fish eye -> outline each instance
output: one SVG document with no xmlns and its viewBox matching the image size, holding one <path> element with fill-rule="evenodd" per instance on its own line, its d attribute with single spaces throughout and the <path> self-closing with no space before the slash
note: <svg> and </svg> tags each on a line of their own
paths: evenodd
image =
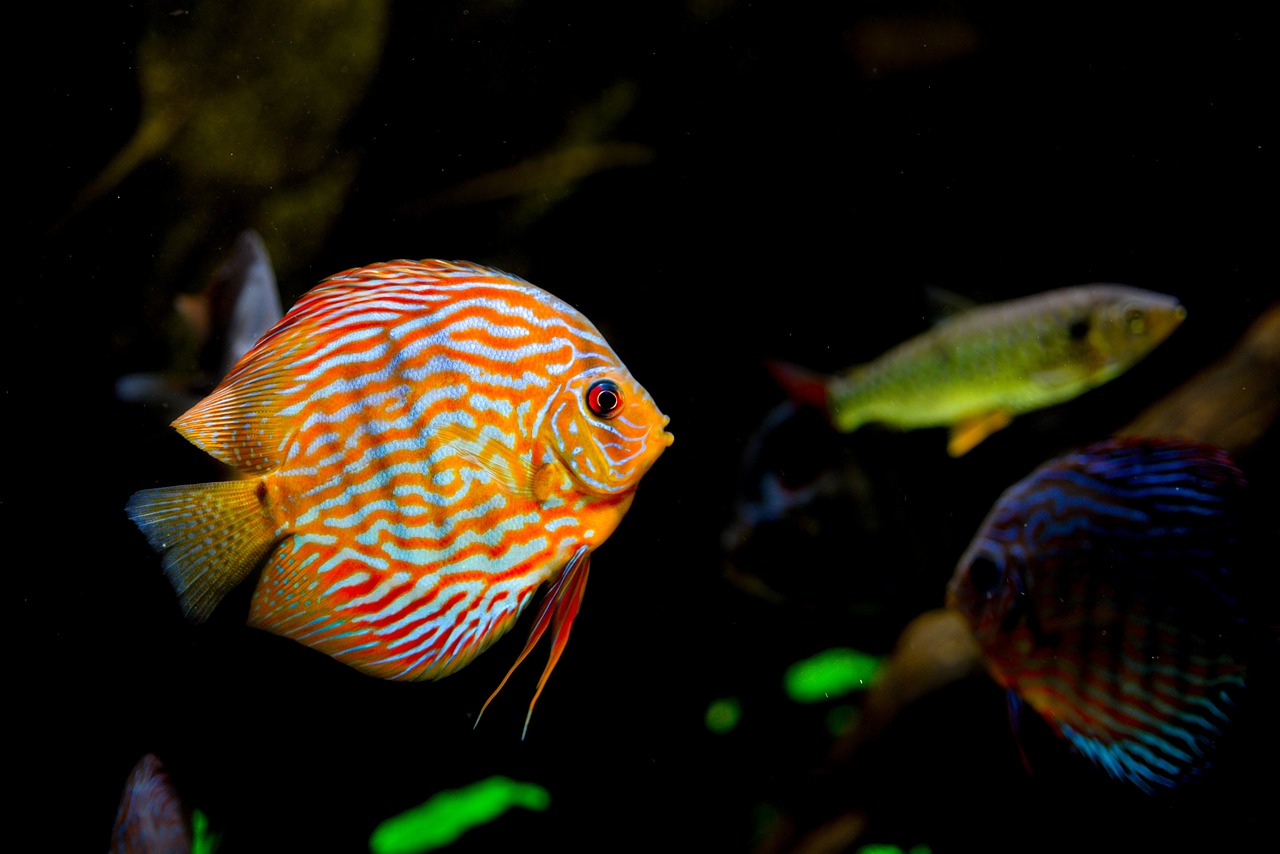
<svg viewBox="0 0 1280 854">
<path fill-rule="evenodd" d="M 1088 318 L 1081 318 L 1071 323 L 1068 328 L 1068 332 L 1072 340 L 1079 341 L 1084 339 L 1088 334 L 1090 327 L 1090 322 Z"/>
<path fill-rule="evenodd" d="M 1140 309 L 1134 308 L 1125 313 L 1125 321 L 1128 331 L 1134 335 L 1140 335 L 1144 333 L 1146 328 L 1146 322 L 1145 313 Z"/>
<path fill-rule="evenodd" d="M 621 392 L 617 384 L 610 380 L 600 380 L 589 387 L 586 394 L 586 401 L 589 409 L 597 416 L 606 419 L 612 418 L 620 411 L 622 404 Z"/>
<path fill-rule="evenodd" d="M 1001 577 L 1001 571 L 990 558 L 983 556 L 978 556 L 969 564 L 969 577 L 975 592 L 984 594 L 992 590 L 997 584 Z"/>
</svg>

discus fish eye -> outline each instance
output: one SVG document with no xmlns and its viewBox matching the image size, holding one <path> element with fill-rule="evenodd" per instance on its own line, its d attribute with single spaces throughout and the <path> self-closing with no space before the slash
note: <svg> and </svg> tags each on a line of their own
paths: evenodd
<svg viewBox="0 0 1280 854">
<path fill-rule="evenodd" d="M 1090 322 L 1088 318 L 1082 318 L 1071 323 L 1068 328 L 1068 332 L 1072 340 L 1080 341 L 1084 339 L 1088 334 L 1090 327 Z"/>
<path fill-rule="evenodd" d="M 972 586 L 975 592 L 984 594 L 992 590 L 1000 580 L 1001 571 L 991 559 L 984 556 L 978 556 L 969 564 L 969 575 Z"/>
<path fill-rule="evenodd" d="M 1145 313 L 1140 309 L 1134 308 L 1125 313 L 1125 321 L 1128 331 L 1134 335 L 1140 335 L 1144 333 L 1146 328 L 1146 322 Z"/>
<path fill-rule="evenodd" d="M 617 384 L 610 380 L 600 380 L 589 387 L 586 396 L 587 405 L 592 412 L 599 417 L 606 419 L 612 418 L 620 411 L 622 404 L 621 392 Z"/>
</svg>

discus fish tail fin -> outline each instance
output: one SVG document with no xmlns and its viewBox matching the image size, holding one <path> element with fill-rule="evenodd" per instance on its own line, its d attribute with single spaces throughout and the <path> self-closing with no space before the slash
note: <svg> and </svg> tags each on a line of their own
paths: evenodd
<svg viewBox="0 0 1280 854">
<path fill-rule="evenodd" d="M 257 479 L 230 482 L 195 484 L 142 490 L 134 494 L 126 505 L 126 512 L 162 558 L 163 569 L 177 593 L 185 615 L 197 623 L 206 620 L 226 594 L 235 587 L 263 560 L 275 540 L 274 524 L 265 506 L 265 489 Z"/>
<path fill-rule="evenodd" d="M 521 653 L 495 690 L 484 703 L 476 720 L 477 725 L 485 710 L 505 685 L 510 677 L 537 644 L 548 626 L 554 624 L 552 646 L 548 660 L 529 705 L 522 734 L 524 739 L 536 703 L 567 642 L 573 621 L 580 607 L 589 571 L 589 552 L 585 546 L 580 548 L 543 598 L 533 627 Z"/>
</svg>

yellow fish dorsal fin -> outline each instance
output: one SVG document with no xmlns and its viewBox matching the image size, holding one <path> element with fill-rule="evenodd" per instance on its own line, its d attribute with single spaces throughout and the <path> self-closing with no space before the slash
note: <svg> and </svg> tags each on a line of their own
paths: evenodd
<svg viewBox="0 0 1280 854">
<path fill-rule="evenodd" d="M 275 470 L 284 459 L 287 442 L 295 427 L 286 415 L 290 382 L 287 361 L 261 359 L 256 362 L 241 362 L 241 368 L 233 371 L 214 392 L 178 419 L 172 425 L 187 439 L 213 457 L 247 474 L 262 474 Z"/>
<path fill-rule="evenodd" d="M 948 454 L 953 457 L 959 457 L 971 450 L 993 433 L 1009 425 L 1013 416 L 1005 410 L 993 410 L 960 420 L 949 427 Z"/>
</svg>

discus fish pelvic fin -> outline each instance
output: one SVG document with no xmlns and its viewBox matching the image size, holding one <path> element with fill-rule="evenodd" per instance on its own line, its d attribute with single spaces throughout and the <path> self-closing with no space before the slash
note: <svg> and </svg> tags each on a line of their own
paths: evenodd
<svg viewBox="0 0 1280 854">
<path fill-rule="evenodd" d="M 505 685 L 510 677 L 538 643 L 549 624 L 554 626 L 552 645 L 548 660 L 529 705 L 522 733 L 524 739 L 536 703 L 567 642 L 573 621 L 580 607 L 585 589 L 590 563 L 589 551 L 582 546 L 545 594 L 538 613 L 523 650 L 494 691 L 485 702 L 477 715 L 475 727 L 489 705 Z"/>
</svg>

